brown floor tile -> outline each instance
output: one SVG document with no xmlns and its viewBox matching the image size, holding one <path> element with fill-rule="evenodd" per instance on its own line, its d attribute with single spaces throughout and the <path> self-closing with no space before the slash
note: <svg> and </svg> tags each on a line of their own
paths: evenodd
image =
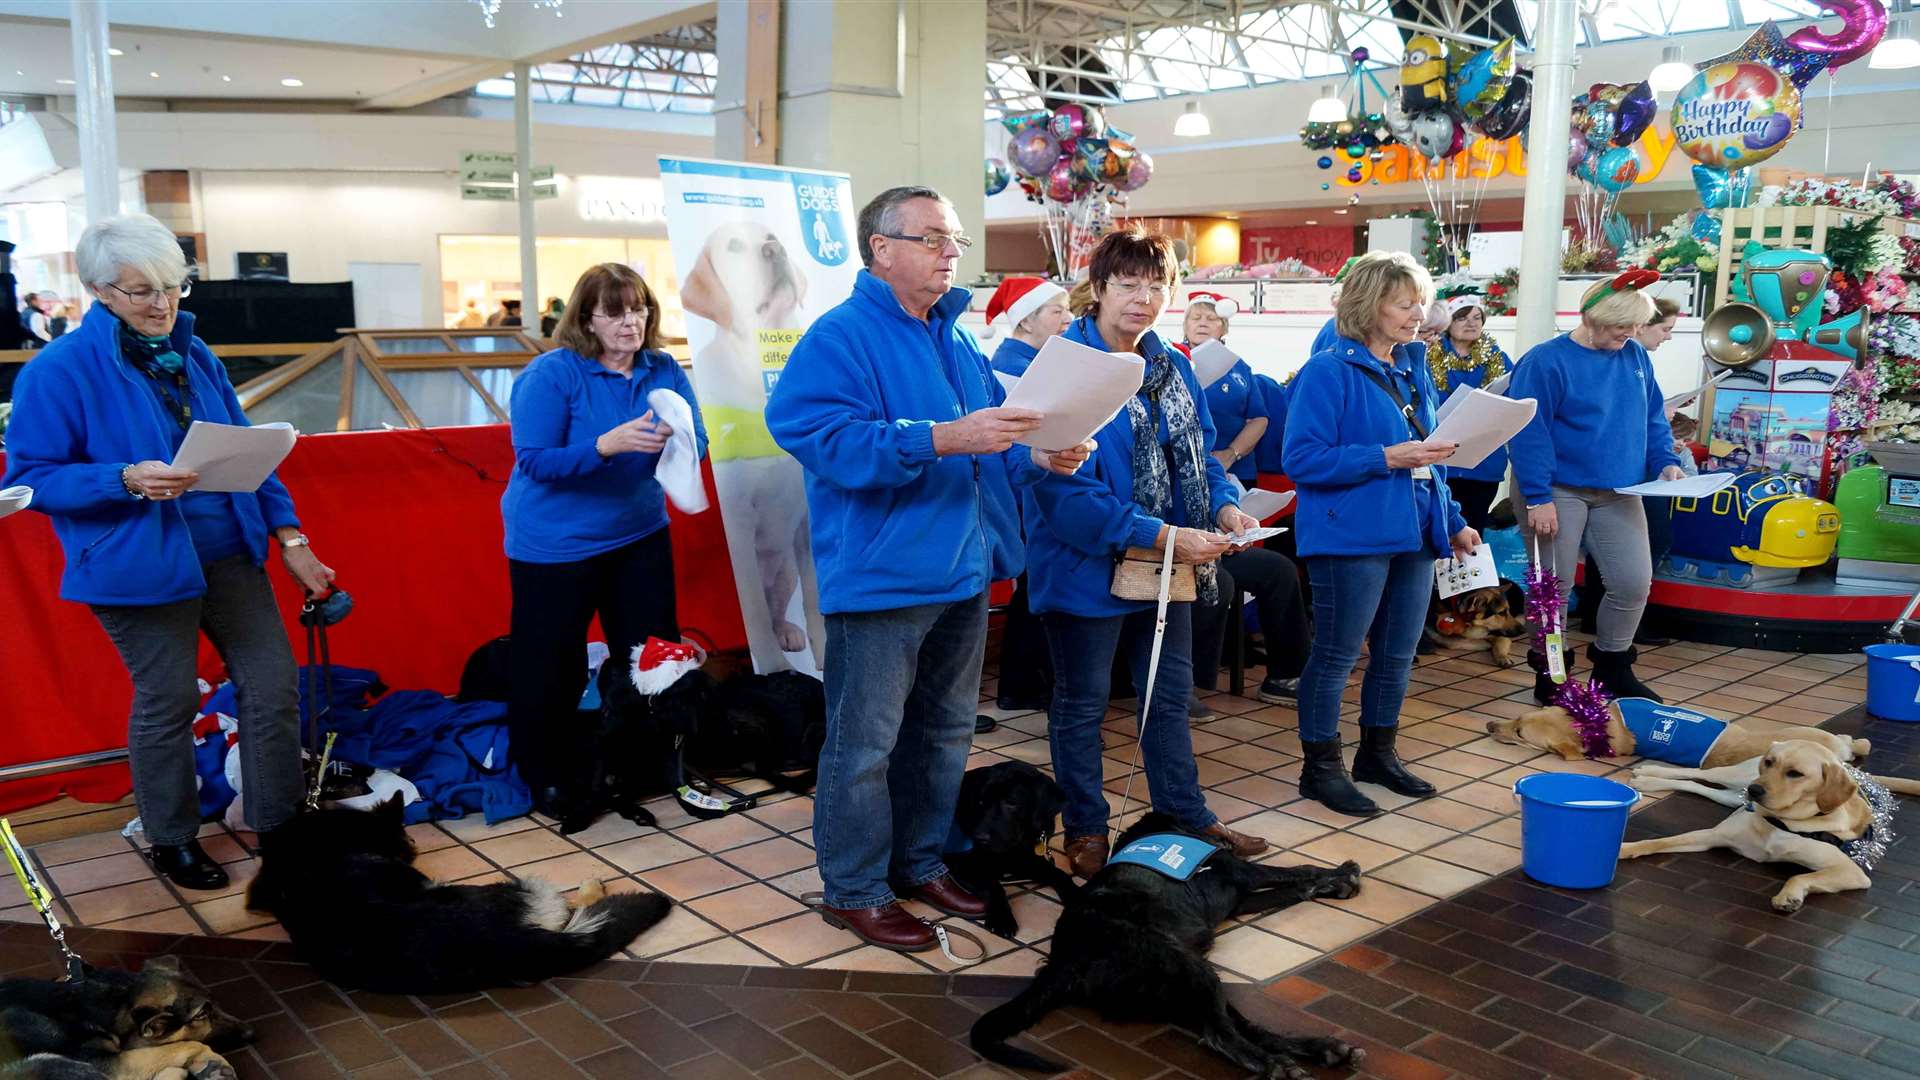
<svg viewBox="0 0 1920 1080">
<path fill-rule="evenodd" d="M 849 1076 L 861 1073 L 890 1059 L 894 1055 L 825 1016 L 819 1016 L 782 1029 L 781 1034 L 783 1038 Z"/>
</svg>

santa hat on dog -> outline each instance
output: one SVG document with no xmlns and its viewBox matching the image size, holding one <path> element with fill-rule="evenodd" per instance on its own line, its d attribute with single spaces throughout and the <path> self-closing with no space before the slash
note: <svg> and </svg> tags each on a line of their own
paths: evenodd
<svg viewBox="0 0 1920 1080">
<path fill-rule="evenodd" d="M 1187 308 L 1189 311 L 1195 304 L 1204 303 L 1212 305 L 1216 314 L 1221 318 L 1229 320 L 1239 313 L 1240 309 L 1237 301 L 1218 293 L 1207 291 L 1195 291 L 1189 293 Z"/>
<path fill-rule="evenodd" d="M 688 642 L 674 642 L 650 636 L 644 644 L 635 647 L 632 654 L 631 682 L 643 695 L 655 695 L 673 686 L 682 676 L 701 667 L 708 655 L 698 645 Z"/>
<path fill-rule="evenodd" d="M 1016 276 L 1004 279 L 989 299 L 985 311 L 987 325 L 982 337 L 992 337 L 997 331 L 997 325 L 1003 316 L 1008 327 L 1015 327 L 1026 317 L 1056 298 L 1064 297 L 1067 293 L 1062 287 L 1037 276 Z"/>
</svg>

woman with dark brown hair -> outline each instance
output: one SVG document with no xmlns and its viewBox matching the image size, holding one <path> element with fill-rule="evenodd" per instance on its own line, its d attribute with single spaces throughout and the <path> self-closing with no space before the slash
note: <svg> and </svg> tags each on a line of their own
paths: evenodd
<svg viewBox="0 0 1920 1080">
<path fill-rule="evenodd" d="M 649 636 L 678 641 L 674 577 L 665 496 L 654 470 L 675 430 L 657 415 L 649 396 L 663 390 L 675 393 L 690 407 L 699 456 L 705 455 L 707 438 L 688 378 L 675 359 L 660 349 L 660 303 L 641 275 L 623 264 L 595 265 L 579 279 L 553 334 L 559 347 L 536 358 L 515 383 L 511 400 L 512 439 L 517 459 L 502 504 L 512 594 L 509 723 L 514 757 L 542 812 L 567 821 L 591 816 L 583 752 L 573 723 L 586 679 L 586 634 L 597 613 L 614 663 L 623 663 Z"/>
</svg>

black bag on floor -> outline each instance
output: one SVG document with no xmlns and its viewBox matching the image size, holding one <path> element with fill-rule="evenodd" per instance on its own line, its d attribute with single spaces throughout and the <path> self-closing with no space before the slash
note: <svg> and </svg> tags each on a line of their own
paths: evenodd
<svg viewBox="0 0 1920 1080">
<path fill-rule="evenodd" d="M 765 675 L 742 675 L 717 686 L 712 692 L 713 705 L 705 722 L 689 736 L 686 746 L 688 762 L 710 773 L 743 773 L 766 781 L 780 790 L 806 794 L 816 783 L 818 760 L 825 737 L 826 705 L 823 685 L 817 678 L 787 670 Z"/>
</svg>

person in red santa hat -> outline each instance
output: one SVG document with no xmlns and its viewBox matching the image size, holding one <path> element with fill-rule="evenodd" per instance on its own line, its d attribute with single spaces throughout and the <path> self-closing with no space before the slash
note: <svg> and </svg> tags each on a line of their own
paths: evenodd
<svg viewBox="0 0 1920 1080">
<path fill-rule="evenodd" d="M 1011 327 L 1010 335 L 1002 341 L 990 361 L 995 369 L 1016 377 L 1022 376 L 1046 340 L 1063 332 L 1072 320 L 1065 289 L 1040 277 L 1016 276 L 1004 279 L 989 300 L 985 312 L 988 321 L 984 337 L 993 337 L 1001 326 Z"/>
</svg>

